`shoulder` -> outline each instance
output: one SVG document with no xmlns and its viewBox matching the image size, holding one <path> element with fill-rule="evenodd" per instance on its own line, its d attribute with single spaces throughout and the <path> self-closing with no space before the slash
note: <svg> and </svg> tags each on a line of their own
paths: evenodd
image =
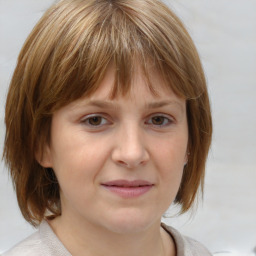
<svg viewBox="0 0 256 256">
<path fill-rule="evenodd" d="M 39 227 L 39 230 L 16 245 L 13 248 L 6 252 L 1 255 L 3 256 L 71 256 L 71 255 L 57 237 L 49 225 L 46 221 L 43 221 Z"/>
<path fill-rule="evenodd" d="M 38 231 L 33 234 L 13 247 L 13 248 L 6 252 L 1 255 L 3 256 L 24 256 L 41 255 L 40 251 L 41 243 L 39 232 L 40 231 Z"/>
<path fill-rule="evenodd" d="M 212 255 L 202 244 L 195 240 L 186 236 L 181 235 L 177 230 L 163 223 L 162 222 L 162 227 L 171 235 L 175 243 L 177 250 L 177 256 L 212 256 Z"/>
</svg>

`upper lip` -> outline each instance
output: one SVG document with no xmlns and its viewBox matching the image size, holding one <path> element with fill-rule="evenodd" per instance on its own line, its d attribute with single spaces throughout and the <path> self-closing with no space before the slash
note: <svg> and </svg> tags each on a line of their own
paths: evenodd
<svg viewBox="0 0 256 256">
<path fill-rule="evenodd" d="M 109 186 L 126 187 L 132 187 L 147 186 L 151 186 L 154 184 L 150 182 L 145 180 L 135 180 L 131 181 L 127 180 L 112 180 L 114 181 L 110 181 L 102 183 L 102 185 Z"/>
</svg>

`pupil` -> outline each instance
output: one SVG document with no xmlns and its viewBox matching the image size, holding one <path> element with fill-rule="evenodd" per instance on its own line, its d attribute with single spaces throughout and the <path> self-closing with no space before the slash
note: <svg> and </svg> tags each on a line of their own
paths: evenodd
<svg viewBox="0 0 256 256">
<path fill-rule="evenodd" d="M 92 125 L 99 125 L 101 122 L 101 117 L 93 117 L 89 119 L 89 123 Z"/>
<path fill-rule="evenodd" d="M 164 121 L 164 117 L 159 117 L 161 116 L 157 117 L 154 117 L 153 120 L 153 124 L 157 125 L 161 125 Z"/>
</svg>

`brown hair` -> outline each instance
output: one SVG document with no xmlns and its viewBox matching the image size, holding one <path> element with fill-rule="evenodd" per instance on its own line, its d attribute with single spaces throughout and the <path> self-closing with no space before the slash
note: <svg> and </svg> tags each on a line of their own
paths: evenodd
<svg viewBox="0 0 256 256">
<path fill-rule="evenodd" d="M 189 141 L 188 150 L 190 154 L 184 172 L 181 184 L 175 202 L 182 206 L 181 212 L 186 212 L 194 202 L 199 187 L 203 188 L 205 165 L 211 140 L 212 126 L 209 101 L 204 74 L 196 49 L 190 37 L 181 22 L 172 11 L 161 2 L 156 0 L 62 0 L 51 7 L 36 25 L 26 41 L 20 53 L 7 98 L 5 115 L 6 133 L 4 151 L 4 157 L 11 174 L 16 191 L 19 205 L 24 218 L 33 225 L 38 225 L 47 214 L 60 215 L 61 211 L 58 183 L 52 169 L 44 168 L 36 161 L 35 152 L 42 150 L 43 146 L 50 141 L 50 131 L 52 115 L 58 109 L 83 96 L 88 96 L 95 92 L 109 65 L 114 63 L 115 71 L 115 84 L 113 90 L 113 97 L 118 94 L 126 94 L 129 90 L 134 71 L 135 63 L 139 64 L 149 82 L 150 89 L 157 94 L 157 88 L 153 88 L 150 84 L 150 75 L 148 71 L 148 65 L 152 65 L 164 78 L 167 86 L 179 96 L 186 99 L 189 134 Z"/>
</svg>

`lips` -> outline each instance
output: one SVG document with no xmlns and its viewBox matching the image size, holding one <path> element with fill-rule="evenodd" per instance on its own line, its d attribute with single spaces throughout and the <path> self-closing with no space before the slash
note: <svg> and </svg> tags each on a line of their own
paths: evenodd
<svg viewBox="0 0 256 256">
<path fill-rule="evenodd" d="M 132 181 L 124 180 L 113 180 L 115 181 L 110 181 L 102 184 L 108 186 L 126 187 L 131 187 L 148 186 L 153 185 L 153 184 L 147 181 L 143 180 L 136 180 Z"/>
<path fill-rule="evenodd" d="M 154 184 L 148 181 L 142 180 L 136 180 L 132 181 L 124 180 L 114 180 L 112 181 L 106 182 L 101 184 L 104 188 L 113 193 L 122 197 L 123 198 L 131 198 L 138 197 L 148 192 L 154 185 Z"/>
</svg>

